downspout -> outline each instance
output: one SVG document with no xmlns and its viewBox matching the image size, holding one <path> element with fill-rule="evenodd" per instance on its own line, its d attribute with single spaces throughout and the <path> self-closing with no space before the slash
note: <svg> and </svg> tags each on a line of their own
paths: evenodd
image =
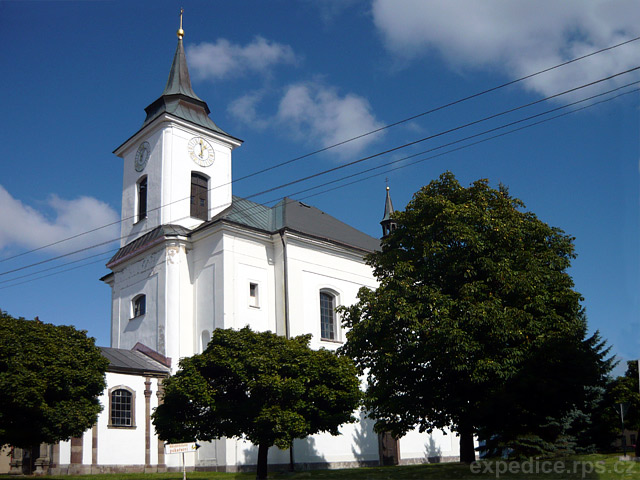
<svg viewBox="0 0 640 480">
<path fill-rule="evenodd" d="M 284 230 L 282 230 L 279 232 L 283 248 L 283 270 L 284 292 L 284 308 L 285 330 L 285 338 L 290 339 L 289 311 L 288 276 L 288 265 L 287 248 L 287 244 L 284 235 Z"/>
<path fill-rule="evenodd" d="M 284 234 L 284 230 L 280 230 L 280 236 L 283 248 L 283 271 L 284 293 L 284 309 L 285 331 L 285 338 L 290 339 L 289 311 L 288 272 L 287 243 Z M 289 470 L 294 472 L 294 456 L 293 439 L 289 449 Z"/>
</svg>

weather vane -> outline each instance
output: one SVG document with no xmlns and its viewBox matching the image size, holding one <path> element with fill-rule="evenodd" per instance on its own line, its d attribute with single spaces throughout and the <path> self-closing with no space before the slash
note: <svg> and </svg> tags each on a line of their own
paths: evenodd
<svg viewBox="0 0 640 480">
<path fill-rule="evenodd" d="M 182 7 L 180 10 L 180 26 L 178 30 L 177 35 L 179 39 L 182 39 L 184 35 L 183 24 L 183 13 L 184 9 Z"/>
</svg>

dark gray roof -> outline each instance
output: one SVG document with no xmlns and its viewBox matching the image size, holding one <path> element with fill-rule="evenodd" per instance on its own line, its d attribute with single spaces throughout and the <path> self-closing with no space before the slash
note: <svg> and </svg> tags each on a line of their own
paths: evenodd
<svg viewBox="0 0 640 480">
<path fill-rule="evenodd" d="M 197 96 L 193 90 L 191 84 L 182 39 L 179 38 L 166 86 L 162 94 L 163 95 L 170 95 L 181 94 L 204 103 L 204 101 Z"/>
<path fill-rule="evenodd" d="M 380 249 L 380 240 L 370 236 L 344 223 L 314 207 L 286 197 L 272 208 L 233 195 L 231 206 L 209 221 L 201 225 L 192 231 L 178 225 L 163 225 L 156 228 L 119 249 L 109 261 L 106 267 L 113 267 L 117 263 L 156 245 L 171 237 L 180 236 L 190 237 L 195 232 L 201 231 L 221 221 L 225 221 L 273 234 L 282 230 L 288 230 L 318 239 L 335 243 L 366 252 L 372 252 Z"/>
<path fill-rule="evenodd" d="M 380 241 L 338 220 L 334 217 L 314 207 L 293 199 L 286 197 L 272 208 L 258 204 L 249 200 L 234 196 L 231 207 L 207 223 L 198 228 L 198 230 L 218 221 L 225 220 L 256 229 L 272 233 L 285 229 L 361 250 L 371 252 L 380 248 Z"/>
<path fill-rule="evenodd" d="M 332 216 L 310 205 L 286 197 L 274 207 L 276 222 L 276 229 L 285 228 L 326 240 L 372 252 L 380 249 L 380 240 L 370 236 L 344 223 Z"/>
<path fill-rule="evenodd" d="M 162 242 L 166 237 L 187 236 L 189 232 L 189 230 L 181 226 L 168 224 L 157 227 L 144 235 L 134 240 L 118 250 L 114 256 L 107 262 L 107 267 L 119 261 L 124 259 L 130 255 L 151 247 L 156 244 Z"/>
<path fill-rule="evenodd" d="M 394 209 L 392 203 L 389 191 L 389 187 L 387 187 L 386 192 L 385 207 L 384 214 L 383 218 L 381 222 L 390 221 L 391 219 L 391 214 L 395 213 L 394 212 Z"/>
<path fill-rule="evenodd" d="M 145 373 L 152 374 L 170 374 L 170 369 L 157 361 L 138 351 L 106 347 L 99 347 L 103 355 L 109 362 L 108 371 L 124 373 L 137 373 L 141 374 Z"/>
<path fill-rule="evenodd" d="M 229 135 L 216 125 L 209 117 L 210 110 L 206 102 L 199 98 L 192 89 L 182 39 L 179 39 L 166 86 L 161 96 L 144 110 L 147 114 L 143 127 L 165 112 L 220 134 Z"/>
</svg>

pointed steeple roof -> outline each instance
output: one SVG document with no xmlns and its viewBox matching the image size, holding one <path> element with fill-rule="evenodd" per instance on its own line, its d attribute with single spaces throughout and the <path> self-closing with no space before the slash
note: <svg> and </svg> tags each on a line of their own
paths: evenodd
<svg viewBox="0 0 640 480">
<path fill-rule="evenodd" d="M 206 104 L 195 93 L 192 88 L 186 60 L 186 55 L 184 50 L 182 38 L 179 38 L 178 43 L 172 64 L 167 83 L 161 96 L 181 94 Z"/>
<path fill-rule="evenodd" d="M 168 80 L 162 95 L 145 109 L 147 115 L 142 127 L 150 123 L 164 112 L 218 133 L 230 136 L 217 126 L 209 117 L 210 110 L 206 102 L 199 98 L 192 89 L 182 38 L 184 32 L 181 27 L 178 31 L 178 43 L 169 74 Z"/>
<path fill-rule="evenodd" d="M 382 220 L 380 223 L 382 227 L 383 233 L 383 237 L 388 235 L 391 231 L 396 229 L 397 224 L 392 218 L 392 214 L 394 213 L 394 209 L 392 203 L 389 190 L 389 185 L 386 188 L 386 194 L 384 215 Z"/>
<path fill-rule="evenodd" d="M 389 187 L 387 185 L 386 190 L 386 195 L 385 206 L 384 215 L 382 221 L 387 221 L 391 220 L 391 214 L 394 213 L 394 209 L 392 203 L 389 191 Z"/>
</svg>

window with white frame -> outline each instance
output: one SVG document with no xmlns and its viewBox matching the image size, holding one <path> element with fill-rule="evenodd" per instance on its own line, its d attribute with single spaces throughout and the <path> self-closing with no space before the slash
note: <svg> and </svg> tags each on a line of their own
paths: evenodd
<svg viewBox="0 0 640 480">
<path fill-rule="evenodd" d="M 253 282 L 249 282 L 249 306 L 257 308 L 259 308 L 259 287 L 258 283 Z"/>
<path fill-rule="evenodd" d="M 132 318 L 140 317 L 146 313 L 146 296 L 142 294 L 133 298 L 132 303 Z"/>
<path fill-rule="evenodd" d="M 108 427 L 135 428 L 135 392 L 130 388 L 123 386 L 118 386 L 109 390 L 109 418 Z"/>
<path fill-rule="evenodd" d="M 333 293 L 329 291 L 324 290 L 320 292 L 320 316 L 321 338 L 323 340 L 338 340 L 336 310 L 335 312 L 337 302 L 336 300 L 337 296 Z"/>
</svg>

